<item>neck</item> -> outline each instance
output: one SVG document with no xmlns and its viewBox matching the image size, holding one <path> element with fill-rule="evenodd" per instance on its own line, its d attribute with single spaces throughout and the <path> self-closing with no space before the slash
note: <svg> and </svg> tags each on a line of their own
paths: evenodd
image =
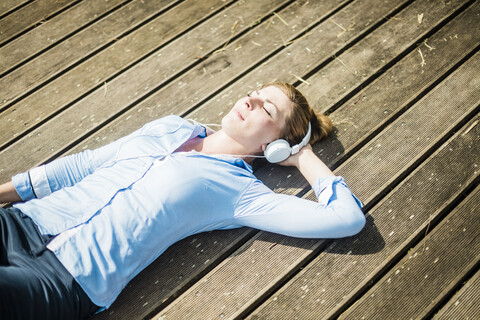
<svg viewBox="0 0 480 320">
<path fill-rule="evenodd" d="M 240 155 L 256 155 L 259 153 L 255 150 L 253 150 L 243 145 L 226 134 L 223 130 L 219 130 L 203 139 L 196 139 L 196 141 L 192 141 L 192 145 L 188 149 L 208 154 L 217 154 Z M 240 157 L 247 162 L 252 162 L 254 158 L 246 156 Z"/>
</svg>

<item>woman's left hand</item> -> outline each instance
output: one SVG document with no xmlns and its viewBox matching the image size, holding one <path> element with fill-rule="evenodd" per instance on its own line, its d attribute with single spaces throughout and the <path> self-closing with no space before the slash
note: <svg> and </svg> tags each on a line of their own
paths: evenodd
<svg viewBox="0 0 480 320">
<path fill-rule="evenodd" d="M 299 161 L 300 156 L 301 156 L 306 152 L 313 152 L 312 148 L 310 144 L 307 144 L 306 146 L 301 149 L 300 150 L 299 152 L 293 155 L 292 155 L 282 162 L 276 163 L 282 166 L 294 166 L 298 167 Z"/>
<path fill-rule="evenodd" d="M 296 166 L 308 182 L 312 185 L 319 178 L 329 176 L 334 176 L 334 173 L 317 157 L 309 143 L 304 147 L 296 154 L 277 164 L 284 166 Z"/>
</svg>

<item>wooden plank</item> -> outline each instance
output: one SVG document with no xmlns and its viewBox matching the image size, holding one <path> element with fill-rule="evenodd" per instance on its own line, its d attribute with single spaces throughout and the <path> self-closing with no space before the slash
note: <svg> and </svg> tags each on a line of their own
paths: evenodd
<svg viewBox="0 0 480 320">
<path fill-rule="evenodd" d="M 244 228 L 231 230 L 216 231 L 194 235 L 179 242 L 165 251 L 160 258 L 156 260 L 130 282 L 110 308 L 92 318 L 96 320 L 109 319 L 121 320 L 144 319 L 157 312 L 179 295 L 197 279 L 207 272 L 230 252 L 237 248 L 235 240 L 239 237 L 248 237 L 254 231 Z"/>
<path fill-rule="evenodd" d="M 198 8 L 198 1 L 188 0 L 113 45 L 28 97 L 0 115 L 0 122 L 6 122 L 5 131 L 0 133 L 0 145 L 4 145 L 16 136 L 27 131 L 53 114 L 57 113 L 68 105 L 84 96 L 85 92 L 94 91 L 94 94 L 80 102 L 80 109 L 82 103 L 94 105 L 96 110 L 111 114 L 111 109 L 116 108 L 118 103 L 123 106 L 123 99 L 114 95 L 118 91 L 131 94 L 129 100 L 139 98 L 139 93 L 146 94 L 153 88 L 177 73 L 198 61 L 197 58 L 206 54 L 230 38 L 249 28 L 259 18 L 251 13 L 265 14 L 282 4 L 285 0 L 269 2 L 257 7 L 255 11 L 244 9 L 254 9 L 240 4 L 227 9 L 223 15 L 219 14 L 165 47 L 161 47 L 200 21 L 227 4 L 220 0 L 203 1 Z M 122 69 L 127 68 L 146 55 L 150 56 L 139 65 L 122 74 Z M 242 17 L 244 23 L 237 23 L 237 28 L 232 31 L 232 17 Z M 120 73 L 123 80 L 119 87 L 114 86 L 119 80 L 109 80 Z M 191 45 L 193 39 L 197 40 L 197 46 Z M 88 117 L 96 112 L 84 112 Z M 138 85 L 132 90 L 128 89 L 134 84 Z M 101 113 L 95 117 L 102 120 Z M 22 118 L 22 123 L 16 120 Z"/>
<path fill-rule="evenodd" d="M 348 17 L 351 17 L 353 11 L 354 12 L 360 13 L 355 9 L 359 9 L 358 8 L 352 7 L 350 7 L 349 11 L 347 10 L 344 14 L 343 12 L 343 19 L 347 19 L 346 22 L 341 22 L 344 20 L 341 20 L 342 17 L 337 15 L 336 17 L 335 15 L 335 21 L 338 23 L 344 23 L 345 25 L 349 25 L 348 21 Z M 327 46 L 327 44 L 333 42 L 333 40 L 337 39 L 337 35 L 339 31 L 340 30 L 332 30 L 332 40 L 328 38 L 328 36 L 324 43 L 320 43 L 320 45 Z M 363 20 L 365 24 L 371 23 L 373 22 L 369 21 L 371 19 L 368 15 L 366 16 L 367 20 Z M 359 16 L 356 21 L 357 21 L 358 25 L 356 26 L 361 25 L 362 21 Z M 189 271 L 183 269 L 179 267 L 178 273 L 182 273 L 184 271 Z M 182 252 L 186 252 L 186 250 L 182 250 L 181 251 L 182 247 L 173 247 L 175 248 L 179 248 L 178 252 L 179 251 Z M 459 47 L 455 46 L 451 46 L 453 47 L 451 52 L 453 52 Z M 427 73 L 425 75 L 426 79 L 427 78 L 432 76 Z M 459 35 L 459 36 L 461 40 L 467 40 L 463 38 L 462 39 L 462 34 Z M 447 58 L 450 51 L 447 53 L 446 59 L 447 61 L 451 61 Z M 122 123 L 126 126 L 128 126 L 128 122 L 126 122 Z M 460 49 L 457 53 L 458 55 L 458 52 L 462 52 L 462 48 L 460 48 Z M 342 43 L 343 43 L 343 39 L 341 37 L 340 39 Z M 99 141 L 99 143 L 103 143 L 106 141 Z M 331 23 L 331 25 L 336 27 L 335 24 Z M 384 14 L 378 15 L 381 16 L 387 13 L 386 11 Z M 112 135 L 116 134 L 112 131 Z M 325 32 L 323 32 L 323 35 L 325 35 Z M 461 41 L 461 43 L 464 43 L 464 41 Z M 449 66 L 445 66 L 446 69 Z M 297 42 L 295 43 L 299 43 L 301 42 Z M 303 51 L 305 51 L 304 48 Z M 454 55 L 451 56 L 454 57 Z M 285 171 L 282 172 L 285 173 Z M 448 45 L 450 44 L 449 42 Z M 266 174 L 265 177 L 267 176 Z"/>
<path fill-rule="evenodd" d="M 289 275 L 301 261 L 310 256 L 312 251 L 317 249 L 324 241 L 313 241 L 301 239 L 292 239 L 288 237 L 261 232 L 249 241 L 225 262 L 206 275 L 204 281 L 200 281 L 160 313 L 159 317 L 174 318 L 187 314 L 200 314 L 202 318 L 217 317 L 221 312 L 226 317 L 241 316 L 256 299 L 260 299 L 264 294 L 268 294 L 281 278 Z M 413 108 L 407 111 L 403 116 L 415 116 L 422 119 L 422 125 L 429 129 L 429 139 L 422 139 L 422 133 L 418 132 L 420 139 L 416 142 L 417 148 L 404 157 L 411 159 L 424 152 L 436 141 L 453 127 L 449 124 L 457 122 L 465 116 L 473 112 L 477 108 L 480 97 L 480 93 L 475 92 L 480 80 L 475 80 L 475 71 L 480 65 L 480 55 L 479 53 L 441 85 Z M 372 176 L 381 177 L 384 168 L 381 164 L 390 164 L 396 152 L 391 155 L 387 155 L 380 161 L 371 161 L 364 164 L 367 168 L 363 168 Z M 401 123 L 407 120 L 400 117 L 398 121 L 399 126 L 392 126 L 384 131 L 381 136 L 388 142 L 395 135 L 404 135 L 405 131 Z M 345 176 L 351 187 L 359 187 L 349 177 L 355 173 L 341 174 L 348 168 L 352 170 L 360 167 L 347 165 L 339 169 L 336 173 Z M 369 190 L 370 194 L 379 193 L 383 191 L 382 184 L 377 185 L 373 184 Z M 409 161 L 402 162 L 403 167 L 397 165 L 393 167 L 399 172 L 405 171 L 410 165 Z M 404 139 L 396 139 L 390 142 L 398 148 L 402 147 Z M 355 159 L 369 157 L 369 155 L 359 152 L 349 163 L 353 163 Z M 436 109 L 437 119 L 433 121 L 427 109 Z M 257 275 L 261 275 L 261 279 L 254 277 L 246 279 L 245 275 Z M 460 87 L 464 92 L 451 96 L 451 92 L 457 92 Z M 410 134 L 418 134 L 413 127 Z M 363 198 L 371 198 L 369 194 L 363 194 Z M 256 256 L 258 252 L 262 254 L 263 259 Z M 444 128 L 435 132 L 436 126 Z M 444 115 L 442 120 L 440 112 L 451 116 Z M 376 139 L 375 146 L 382 140 Z M 317 273 L 324 271 L 317 268 Z M 443 101 L 440 106 L 437 101 Z M 370 146 L 364 147 L 367 151 Z M 446 93 L 451 98 L 446 98 Z M 228 294 L 228 299 L 223 298 Z M 418 147 L 423 144 L 423 148 Z"/>
<path fill-rule="evenodd" d="M 44 82 L 49 80 L 57 75 L 64 70 L 77 64 L 90 55 L 101 49 L 105 46 L 111 45 L 116 39 L 134 29 L 145 20 L 162 11 L 168 8 L 178 0 L 160 0 L 158 1 L 136 1 L 132 2 L 93 24 L 86 29 L 67 40 L 49 50 L 44 54 L 29 62 L 0 79 L 0 85 L 3 100 L 0 103 L 0 107 L 4 106 L 5 102 L 10 102 L 26 94 L 32 90 L 41 86 Z M 43 1 L 55 1 L 53 0 L 40 0 Z"/>
<path fill-rule="evenodd" d="M 480 220 L 478 214 L 480 207 L 480 187 L 477 187 L 472 194 L 468 197 L 433 230 L 425 237 L 372 288 L 365 293 L 357 302 L 341 315 L 339 319 L 356 319 L 364 317 L 366 319 L 409 319 L 414 318 L 423 319 L 431 316 L 431 310 L 443 296 L 445 288 L 451 289 L 470 269 L 474 265 L 480 261 Z M 471 141 L 477 143 L 471 146 L 470 141 L 463 142 L 475 149 L 479 144 L 480 130 L 476 130 L 477 139 Z M 450 167 L 452 165 L 472 169 L 464 166 L 463 159 L 458 159 L 459 162 L 444 164 Z M 470 154 L 464 152 L 463 157 L 468 158 Z"/>
<path fill-rule="evenodd" d="M 341 175 L 348 176 L 354 193 L 368 202 L 377 196 L 371 192 L 372 188 L 381 190 L 385 188 L 393 181 L 398 178 L 400 174 L 398 169 L 415 163 L 422 155 L 424 151 L 432 146 L 437 138 L 442 136 L 462 119 L 463 115 L 471 112 L 476 109 L 480 100 L 480 91 L 472 89 L 471 85 L 480 86 L 480 80 L 473 75 L 475 68 L 480 67 L 479 54 L 477 53 L 468 62 L 460 68 L 463 73 L 455 72 L 458 76 L 451 77 L 417 103 L 422 107 L 415 107 L 408 110 L 403 114 L 392 124 L 384 130 L 382 134 L 374 138 L 350 159 L 340 166 L 337 171 Z M 379 173 L 374 175 L 366 168 L 374 162 Z M 442 101 L 450 101 L 452 105 L 438 104 Z M 397 146 L 397 141 L 403 141 L 402 147 Z M 451 98 L 445 98 L 446 95 L 452 95 Z M 459 76 L 463 78 L 456 80 Z M 430 122 L 429 119 L 436 119 Z"/>
<path fill-rule="evenodd" d="M 419 47 L 428 64 L 428 68 L 422 68 L 422 62 L 418 50 L 413 50 L 402 60 L 398 62 L 401 66 L 392 68 L 366 88 L 362 90 L 330 115 L 335 124 L 334 139 L 328 139 L 317 144 L 314 148 L 328 165 L 334 166 L 361 143 L 404 110 L 420 94 L 427 89 L 446 71 L 480 43 L 480 32 L 475 30 L 465 30 L 465 23 L 475 24 L 480 13 L 479 3 L 474 3 L 471 7 L 448 24 Z M 291 74 L 308 74 L 306 67 L 313 59 L 306 53 L 310 51 L 318 54 L 327 44 L 307 38 L 296 41 L 289 49 L 288 54 L 272 59 L 257 69 L 255 73 L 249 74 L 205 103 L 209 108 L 199 108 L 188 117 L 204 122 L 218 122 L 227 108 L 231 107 L 238 97 L 242 96 L 252 83 L 267 83 L 277 78 L 286 81 L 295 81 Z M 360 67 L 373 66 L 365 76 L 360 78 L 349 72 L 338 73 L 338 68 L 327 65 L 318 72 L 330 80 L 328 87 L 341 88 L 344 83 L 351 83 L 353 87 L 361 87 L 363 79 L 375 75 L 384 65 L 371 64 L 371 60 L 380 62 L 385 54 L 395 55 L 384 51 L 393 50 L 399 55 L 398 47 L 408 47 L 402 38 L 403 33 L 387 31 L 402 29 L 402 23 L 413 26 L 419 21 L 414 19 L 417 12 L 434 12 L 427 7 L 420 8 L 412 5 L 368 36 L 378 38 L 397 38 L 398 45 L 385 49 L 374 50 L 378 55 L 364 60 L 363 51 L 369 49 L 371 39 L 367 42 L 360 41 L 349 51 L 357 54 L 347 60 L 343 55 L 338 56 L 341 60 Z M 296 175 L 294 169 L 273 170 L 268 166 L 256 171 L 258 176 L 267 177 L 267 185 L 279 192 L 294 193 L 305 188 L 307 184 L 303 177 Z M 327 103 L 321 103 L 326 97 L 320 92 L 324 89 L 318 87 L 318 91 L 309 89 L 308 97 L 317 111 L 324 110 Z M 330 40 L 329 33 L 322 32 L 322 39 Z M 317 83 L 311 82 L 311 88 L 317 88 Z M 343 25 L 348 25 L 348 20 L 340 20 Z M 308 86 L 300 86 L 303 91 Z M 329 101 L 328 104 L 333 104 L 337 101 Z M 419 72 L 423 77 L 418 77 Z"/>
<path fill-rule="evenodd" d="M 247 30 L 250 38 L 260 37 L 254 33 L 265 34 L 261 31 L 277 34 L 275 30 L 286 26 L 278 23 L 266 29 L 260 27 L 267 25 L 268 21 L 251 31 L 250 26 L 258 20 L 258 14 L 266 16 L 286 2 L 282 0 L 276 2 L 262 2 L 261 6 L 257 3 L 249 2 L 230 7 L 227 13 L 205 23 L 142 62 L 133 69 L 129 70 L 110 82 L 107 86 L 101 86 L 93 93 L 78 102 L 60 115 L 34 131 L 21 141 L 4 150 L 15 150 L 29 142 L 33 142 L 32 137 L 42 138 L 43 142 L 53 143 L 59 148 L 91 130 L 130 104 L 133 104 L 157 86 L 164 89 L 164 83 L 172 74 L 185 69 L 187 60 L 192 64 L 197 61 L 198 53 L 198 46 L 208 48 L 206 52 L 213 51 L 231 38 L 233 24 L 232 17 L 241 17 L 245 22 L 238 29 Z M 200 80 L 196 82 L 195 87 L 201 84 L 201 76 L 205 77 L 204 70 L 212 60 L 207 59 L 195 67 L 191 73 L 200 74 Z M 149 118 L 156 117 L 159 111 L 169 115 L 173 109 L 173 103 L 171 109 L 156 105 L 153 109 L 146 108 Z M 186 85 L 180 80 L 175 82 L 174 87 L 170 86 L 168 93 L 179 98 L 185 98 L 177 88 Z M 138 113 L 138 108 L 132 113 L 136 115 L 131 120 L 128 114 L 122 118 L 131 122 L 126 130 L 131 130 L 138 122 L 138 116 L 145 116 L 144 112 Z M 51 147 L 39 149 L 40 154 L 34 158 L 40 159 L 44 156 L 51 155 Z M 276 48 L 282 46 L 277 37 L 272 38 L 262 37 Z M 18 111 L 14 108 L 5 122 L 9 125 L 8 119 L 19 119 Z M 250 42 L 250 48 L 257 48 L 256 53 L 262 55 L 265 49 Z M 221 61 L 214 57 L 212 68 L 222 68 Z M 208 80 L 211 85 L 220 85 L 216 76 L 216 82 L 207 75 Z M 309 15 L 310 21 L 304 17 L 309 22 L 316 20 L 316 12 Z M 22 112 L 22 119 L 31 109 L 25 107 Z M 296 8 L 307 11 L 306 7 L 293 6 L 292 11 Z M 44 135 L 54 134 L 55 139 L 50 139 Z M 245 65 L 239 64 L 234 67 L 244 69 Z M 196 45 L 192 47 L 192 39 L 197 39 Z M 65 132 L 66 125 L 70 127 L 69 132 Z M 300 32 L 300 25 L 293 32 Z M 33 160 L 31 153 L 26 159 Z M 167 60 L 163 56 L 172 57 Z M 231 76 L 237 74 L 231 71 Z M 125 133 L 124 127 L 120 133 Z M 177 53 L 184 52 L 183 56 Z M 159 72 L 150 72 L 155 69 Z M 43 137 L 38 136 L 39 131 Z M 61 137 L 56 133 L 61 132 Z M 331 3 L 330 0 L 323 3 Z M 18 169 L 12 168 L 13 172 Z M 293 20 L 297 19 L 294 15 Z M 145 117 L 142 122 L 146 121 Z"/>
<path fill-rule="evenodd" d="M 339 48 L 331 52 L 329 46 L 321 40 L 326 37 L 333 41 L 337 36 L 344 37 L 355 31 L 359 26 L 368 26 L 375 25 L 378 21 L 372 20 L 359 25 L 357 21 L 360 17 L 356 16 L 357 12 L 351 11 L 349 15 L 341 17 L 340 24 L 335 18 L 317 30 L 319 33 L 309 32 L 307 36 L 294 42 L 288 49 L 262 64 L 261 66 L 221 92 L 217 96 L 206 103 L 212 106 L 207 109 L 200 109 L 192 115 L 201 120 L 210 114 L 218 116 L 209 119 L 217 122 L 222 116 L 222 106 L 227 103 L 229 107 L 246 92 L 254 87 L 277 80 L 293 83 L 299 81 L 298 77 L 307 79 L 309 84 L 301 84 L 297 87 L 309 98 L 309 102 L 319 111 L 326 111 L 327 106 L 337 102 L 354 87 L 358 87 L 367 79 L 381 70 L 392 59 L 414 44 L 429 32 L 432 28 L 446 19 L 456 10 L 463 5 L 465 1 L 450 2 L 447 6 L 439 6 L 437 1 L 420 1 L 412 4 L 402 11 L 345 52 Z M 339 60 L 348 65 L 357 65 L 362 68 L 362 73 L 341 71 L 344 67 Z M 314 75 L 324 80 L 313 81 L 306 77 L 315 67 L 326 65 Z M 418 26 L 417 12 L 429 12 L 429 17 Z M 388 46 L 382 44 L 385 38 L 389 39 Z M 378 5 L 370 5 L 371 10 Z M 345 33 L 341 28 L 348 29 Z M 402 7 L 400 2 L 397 7 Z"/>
<path fill-rule="evenodd" d="M 196 102 L 200 101 L 223 85 L 219 80 L 221 76 L 230 80 L 239 74 L 235 72 L 229 72 L 231 66 L 223 71 L 221 65 L 217 66 L 214 79 L 209 79 L 210 75 L 203 77 L 203 65 L 199 65 L 193 75 L 184 82 L 185 78 L 179 79 L 180 85 L 188 83 L 187 89 L 191 91 L 190 95 L 182 92 L 180 97 L 174 83 L 168 89 L 161 90 L 154 96 L 146 100 L 111 123 L 87 140 L 80 144 L 76 151 L 86 148 L 94 148 L 110 140 L 111 141 L 128 133 L 133 128 L 140 126 L 145 122 L 171 113 L 182 114 L 192 108 Z M 329 49 L 320 53 L 314 52 L 310 57 L 299 56 L 306 59 L 305 63 L 311 70 L 314 62 L 329 56 L 337 50 L 343 47 L 364 31 L 368 26 L 399 6 L 398 1 L 382 2 L 385 6 L 376 6 L 374 10 L 364 2 L 358 1 L 344 8 L 337 14 L 314 29 L 319 34 L 319 40 L 314 42 Z M 208 123 L 219 122 L 224 112 L 231 107 L 237 96 L 231 96 L 230 85 L 226 90 L 222 90 L 200 108 L 206 115 L 200 118 L 195 111 L 187 116 L 192 117 Z M 361 13 L 356 19 L 361 27 L 356 28 L 355 32 L 348 33 L 343 37 L 336 37 L 339 33 L 338 27 L 330 21 L 342 21 L 354 13 Z M 231 51 L 235 52 L 236 45 L 228 46 L 228 51 L 217 54 L 219 57 L 216 61 L 226 60 L 236 64 L 231 56 Z M 252 84 L 256 82 L 256 78 L 262 79 L 266 70 L 260 67 L 248 73 L 256 75 L 249 77 Z M 284 75 L 289 73 L 279 65 L 274 65 L 271 71 Z M 236 91 L 239 97 L 244 96 L 249 87 L 244 87 Z M 259 37 L 266 38 L 264 26 L 259 28 Z M 157 105 L 158 101 L 165 101 L 164 105 L 173 106 L 167 109 Z M 244 45 L 241 50 L 249 51 L 255 49 L 256 45 L 251 42 L 252 46 L 247 50 Z M 238 63 L 244 64 L 246 57 L 240 55 Z M 289 46 L 285 55 L 290 55 Z M 332 32 L 325 33 L 325 27 Z M 297 40 L 291 46 L 295 45 L 301 40 Z M 276 59 L 279 53 L 272 58 Z M 313 4 L 308 3 L 307 8 Z M 322 13 L 328 15 L 328 11 Z M 301 50 L 305 52 L 304 46 Z M 332 24 L 336 28 L 331 28 Z"/>
<path fill-rule="evenodd" d="M 367 284 L 380 272 L 389 265 L 391 259 L 408 247 L 411 241 L 421 233 L 432 218 L 448 204 L 450 199 L 461 193 L 461 189 L 480 174 L 480 172 L 465 168 L 473 168 L 476 162 L 475 156 L 479 151 L 472 147 L 479 138 L 477 132 L 480 128 L 470 127 L 477 120 L 473 120 L 451 141 L 455 141 L 443 147 L 398 186 L 370 212 L 366 228 L 357 236 L 336 241 L 264 304 L 259 310 L 252 314 L 252 318 L 274 317 L 277 315 L 306 317 L 314 312 L 320 317 L 328 318 L 334 315 Z M 415 135 L 425 127 L 425 136 L 417 135 L 426 147 L 430 141 L 440 138 L 433 135 L 432 123 L 442 124 L 445 129 L 439 132 L 440 137 L 451 129 L 450 120 L 440 117 L 442 113 L 447 114 L 466 101 L 478 108 L 478 100 L 472 101 L 469 96 L 476 84 L 469 88 L 463 88 L 463 97 L 456 101 L 455 95 L 448 101 L 443 98 L 462 85 L 474 80 L 473 72 L 480 62 L 480 54 L 477 54 L 406 113 L 380 135 L 386 140 L 375 139 L 370 145 L 376 147 L 380 142 L 384 148 L 391 137 L 397 136 L 390 144 L 397 144 L 397 150 L 394 157 L 386 157 L 379 162 L 372 160 L 369 164 L 368 174 L 377 177 L 382 174 L 386 164 L 390 164 L 400 172 L 404 170 L 393 163 L 401 160 L 396 156 L 403 146 L 411 146 L 409 142 L 398 138 L 399 131 L 406 135 Z M 366 182 L 349 179 L 354 175 L 346 171 L 355 169 L 355 158 L 369 156 L 360 151 L 345 165 L 336 170 L 336 174 L 345 174 L 350 187 L 354 189 Z M 419 129 L 410 131 L 402 125 L 406 117 L 418 117 L 424 120 Z M 370 181 L 371 189 L 363 194 L 363 198 L 371 198 L 373 194 L 383 191 L 382 183 L 376 184 Z M 411 155 L 406 156 L 411 159 L 418 156 L 422 151 L 412 149 Z M 362 148 L 374 155 L 379 148 L 371 149 L 369 144 Z M 459 152 L 449 157 L 458 157 L 456 161 L 444 160 L 454 150 Z M 463 165 L 452 166 L 449 170 L 445 170 L 446 163 L 459 163 Z M 428 111 L 431 107 L 436 110 L 437 117 L 432 117 Z M 478 94 L 474 94 L 473 100 L 478 99 Z M 426 135 L 431 135 L 429 140 L 425 139 Z M 376 220 L 374 225 L 371 216 Z"/>
<path fill-rule="evenodd" d="M 62 41 L 72 33 L 95 20 L 119 4 L 129 0 L 87 0 L 80 3 L 69 9 L 63 13 L 40 25 L 29 32 L 0 48 L 0 74 L 2 74 L 35 55 L 60 41 Z"/>
<path fill-rule="evenodd" d="M 18 10 L 0 20 L 0 46 L 26 29 L 42 22 L 46 18 L 65 8 L 78 0 L 37 0 Z"/>
<path fill-rule="evenodd" d="M 33 1 L 31 0 L 4 0 L 0 2 L 0 16 L 2 16 L 11 12 L 28 2 Z"/>
<path fill-rule="evenodd" d="M 480 318 L 480 271 L 477 271 L 473 277 L 459 290 L 441 310 L 433 316 L 433 319 L 438 320 L 463 319 L 476 319 Z"/>
</svg>

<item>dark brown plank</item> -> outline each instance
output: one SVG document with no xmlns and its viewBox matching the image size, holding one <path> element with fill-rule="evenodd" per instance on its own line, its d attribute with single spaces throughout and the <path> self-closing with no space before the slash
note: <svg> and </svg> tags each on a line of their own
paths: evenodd
<svg viewBox="0 0 480 320">
<path fill-rule="evenodd" d="M 282 276 L 287 276 L 305 258 L 323 242 L 299 239 L 292 239 L 288 237 L 260 232 L 257 236 L 250 240 L 224 263 L 205 276 L 205 281 L 200 281 L 158 315 L 168 318 L 176 318 L 184 315 L 199 314 L 204 318 L 215 317 L 222 313 L 227 317 L 239 316 L 251 303 L 260 298 L 272 288 Z M 477 108 L 480 98 L 480 93 L 475 92 L 480 80 L 475 80 L 475 71 L 480 65 L 480 54 L 479 53 L 416 105 L 399 118 L 396 123 L 388 128 L 374 141 L 373 145 L 395 146 L 398 150 L 404 143 L 405 134 L 419 136 L 419 140 L 415 142 L 416 146 L 411 146 L 412 153 L 405 155 L 405 161 L 400 161 L 388 171 L 392 174 L 395 169 L 399 174 L 409 167 L 411 160 L 425 152 L 436 140 L 441 138 L 453 126 L 449 124 L 457 122 Z M 370 150 L 370 145 L 365 145 L 366 153 L 359 152 L 335 173 L 345 176 L 353 190 L 365 182 L 352 181 L 351 177 L 355 175 L 356 169 L 368 171 L 368 177 L 378 177 L 377 182 L 381 182 L 383 172 L 396 156 L 397 151 L 390 155 L 381 153 L 385 156 L 379 161 L 365 161 L 364 167 L 358 167 L 355 162 L 358 158 L 371 160 L 375 152 Z M 412 128 L 406 132 L 402 123 L 414 122 L 405 118 L 422 119 L 422 125 L 428 129 L 429 140 L 424 138 L 420 128 Z M 370 183 L 371 187 L 361 195 L 363 199 L 370 199 L 372 195 L 384 191 L 383 183 Z M 452 92 L 457 92 L 459 87 L 463 91 L 455 96 L 444 97 Z M 437 118 L 433 121 L 430 112 L 435 112 Z M 317 273 L 325 272 L 323 268 L 315 269 Z M 294 303 L 301 299 L 296 298 L 288 300 Z M 408 229 L 407 236 L 411 234 L 412 229 Z M 345 289 L 351 292 L 352 287 Z M 439 106 L 438 101 L 443 101 Z M 228 294 L 228 299 L 223 298 Z M 313 198 L 309 192 L 309 198 Z"/>
<path fill-rule="evenodd" d="M 59 15 L 42 24 L 8 44 L 0 48 L 0 74 L 1 74 L 21 63 L 35 54 L 60 41 L 71 33 L 89 23 L 110 10 L 119 4 L 128 0 L 87 0 L 78 4 Z"/>
<path fill-rule="evenodd" d="M 451 213 L 400 261 L 371 289 L 342 315 L 339 319 L 356 319 L 364 317 L 366 319 L 395 319 L 402 318 L 407 319 L 416 318 L 421 319 L 431 316 L 431 310 L 451 287 L 469 272 L 471 267 L 480 261 L 480 220 L 478 214 L 480 207 L 480 186 Z M 471 148 L 476 148 L 479 144 L 480 130 L 476 130 L 477 139 L 463 142 Z M 458 158 L 457 162 L 449 163 L 449 166 L 460 166 L 465 168 L 463 160 Z M 463 158 L 474 156 L 464 152 Z M 466 162 L 471 165 L 471 160 Z"/>
<path fill-rule="evenodd" d="M 100 20 L 78 34 L 56 46 L 47 52 L 10 73 L 0 79 L 0 88 L 2 88 L 2 101 L 0 101 L 0 107 L 9 102 L 20 97 L 58 74 L 66 68 L 70 67 L 101 48 L 131 30 L 136 28 L 136 26 L 156 13 L 169 7 L 178 0 L 160 0 L 156 1 L 136 1 L 132 2 Z M 56 1 L 54 0 L 41 0 L 44 1 Z"/>
<path fill-rule="evenodd" d="M 75 1 L 77 0 L 37 0 L 18 10 L 0 20 L 0 45 L 12 38 L 26 29 L 39 23 L 47 17 L 56 13 Z"/>
<path fill-rule="evenodd" d="M 452 298 L 438 313 L 434 315 L 433 319 L 440 320 L 463 319 L 475 319 L 480 318 L 480 271 L 479 270 Z"/>
</svg>

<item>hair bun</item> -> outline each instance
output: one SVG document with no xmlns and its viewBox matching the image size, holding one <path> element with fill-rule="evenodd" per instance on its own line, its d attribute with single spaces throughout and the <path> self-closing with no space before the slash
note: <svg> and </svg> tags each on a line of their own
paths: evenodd
<svg viewBox="0 0 480 320">
<path fill-rule="evenodd" d="M 333 124 L 330 118 L 324 114 L 319 114 L 314 111 L 312 115 L 311 121 L 312 127 L 312 136 L 310 140 L 311 145 L 312 144 L 327 137 L 331 132 L 333 128 Z"/>
</svg>

